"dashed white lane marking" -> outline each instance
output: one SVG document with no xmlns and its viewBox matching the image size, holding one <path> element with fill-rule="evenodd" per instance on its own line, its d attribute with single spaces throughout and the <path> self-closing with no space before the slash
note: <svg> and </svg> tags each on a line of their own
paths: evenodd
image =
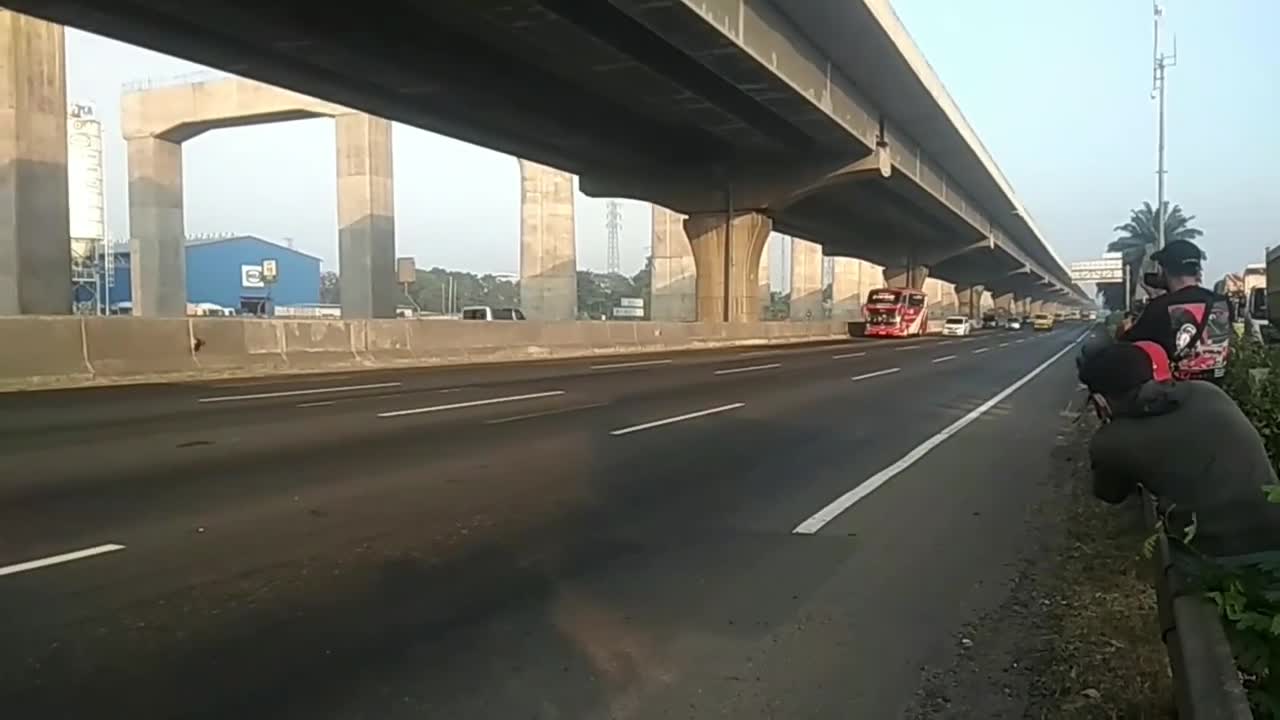
<svg viewBox="0 0 1280 720">
<path fill-rule="evenodd" d="M 999 344 L 999 347 L 1003 348 L 1008 346 L 1011 343 L 1005 342 Z"/>
<path fill-rule="evenodd" d="M 774 369 L 781 367 L 781 363 L 773 363 L 769 364 L 736 368 L 730 368 L 713 371 L 715 375 L 724 375 Z"/>
<path fill-rule="evenodd" d="M 502 424 L 530 419 L 538 418 L 569 413 L 603 406 L 609 404 L 604 402 L 599 402 L 583 405 L 556 409 L 501 418 L 486 421 L 485 424 Z"/>
<path fill-rule="evenodd" d="M 945 345 L 950 344 L 955 341 L 951 340 L 944 340 L 937 343 L 939 345 Z"/>
<path fill-rule="evenodd" d="M 670 359 L 661 359 L 657 360 L 640 361 L 615 363 L 589 366 L 591 370 L 604 370 L 643 367 L 669 364 L 673 361 Z"/>
<path fill-rule="evenodd" d="M 611 431 L 609 435 L 619 436 L 693 419 L 737 409 L 745 406 L 745 403 L 739 402 L 654 421 Z"/>
<path fill-rule="evenodd" d="M 378 413 L 377 418 L 390 418 L 458 409 L 534 399 L 562 395 L 566 392 L 562 390 L 549 391 L 465 402 L 416 408 Z"/>
<path fill-rule="evenodd" d="M 979 354 L 984 353 L 989 351 L 991 349 L 988 347 L 981 347 L 983 348 L 978 348 L 972 351 L 973 354 Z"/>
<path fill-rule="evenodd" d="M 296 407 L 301 408 L 309 408 L 330 406 L 336 404 L 336 401 L 329 400 L 331 401 L 319 401 L 299 403 Z"/>
<path fill-rule="evenodd" d="M 912 465 L 944 441 L 970 424 L 1036 377 L 1077 345 L 1088 334 L 1082 335 L 1025 375 L 981 405 L 925 441 L 897 461 L 875 474 L 859 485 L 833 501 L 793 529 L 793 534 L 814 534 L 857 502 L 869 495 L 889 480 Z"/>
<path fill-rule="evenodd" d="M 385 382 L 371 384 L 316 388 L 237 395 L 217 396 L 197 399 L 199 403 L 211 403 L 249 400 L 310 395 L 398 387 L 403 384 L 399 382 Z"/>
<path fill-rule="evenodd" d="M 905 346 L 897 348 L 897 350 L 902 351 L 918 349 L 922 346 L 919 345 L 908 345 L 910 346 Z M 948 341 L 943 341 L 946 342 Z"/>
<path fill-rule="evenodd" d="M 1025 339 L 1019 339 L 1015 341 L 1018 344 L 1024 343 L 1025 341 Z"/>
<path fill-rule="evenodd" d="M 855 352 L 853 353 L 849 353 L 833 355 L 832 358 L 834 360 L 854 358 L 865 356 L 868 353 L 864 352 Z"/>
<path fill-rule="evenodd" d="M 943 357 L 934 358 L 931 362 L 936 364 L 952 360 L 957 357 L 954 355 L 941 356 Z"/>
<path fill-rule="evenodd" d="M 0 576 L 16 574 L 58 564 L 65 563 L 113 552 L 124 550 L 126 546 L 117 544 L 104 544 L 80 550 L 16 564 L 0 567 Z"/>
<path fill-rule="evenodd" d="M 851 381 L 858 381 L 882 376 L 900 372 L 901 368 L 891 368 L 862 374 L 851 377 Z"/>
</svg>

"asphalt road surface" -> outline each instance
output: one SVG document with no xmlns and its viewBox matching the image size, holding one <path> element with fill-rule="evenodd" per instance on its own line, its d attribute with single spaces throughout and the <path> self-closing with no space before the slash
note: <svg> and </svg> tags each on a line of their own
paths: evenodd
<svg viewBox="0 0 1280 720">
<path fill-rule="evenodd" d="M 8 718 L 891 718 L 902 712 L 921 683 L 920 668 L 950 654 L 960 625 L 998 604 L 1018 549 L 1034 530 L 1024 522 L 1063 420 L 1062 410 L 1077 395 L 1072 348 L 1087 328 L 1075 323 L 1048 333 L 1002 331 L 949 340 L 855 341 L 801 347 L 0 395 L 0 716 Z"/>
</svg>

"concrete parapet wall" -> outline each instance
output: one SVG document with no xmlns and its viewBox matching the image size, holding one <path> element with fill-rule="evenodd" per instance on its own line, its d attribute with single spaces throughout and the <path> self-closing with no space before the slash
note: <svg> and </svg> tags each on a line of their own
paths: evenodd
<svg viewBox="0 0 1280 720">
<path fill-rule="evenodd" d="M 474 363 L 540 360 L 836 339 L 847 336 L 846 324 L 840 321 L 711 323 L 647 322 L 478 322 L 442 320 L 272 320 L 224 318 L 54 317 L 0 317 L 0 391 L 132 382 L 137 383 L 346 370 L 354 368 L 418 367 Z"/>
</svg>

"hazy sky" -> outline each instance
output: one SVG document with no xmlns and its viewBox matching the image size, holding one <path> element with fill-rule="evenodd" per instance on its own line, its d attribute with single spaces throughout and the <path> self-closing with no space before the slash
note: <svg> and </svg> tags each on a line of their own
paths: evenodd
<svg viewBox="0 0 1280 720">
<path fill-rule="evenodd" d="M 1151 99 L 1151 4 L 1145 0 L 894 0 L 895 9 L 1060 256 L 1067 261 L 1096 257 L 1132 207 L 1155 196 L 1155 104 Z M 1265 217 L 1280 201 L 1280 136 L 1274 131 L 1280 112 L 1280 54 L 1273 34 L 1280 25 L 1280 0 L 1167 0 L 1165 30 L 1178 36 L 1179 65 L 1168 72 L 1168 197 L 1198 219 L 1213 278 L 1262 259 L 1263 245 L 1280 244 L 1273 220 Z M 246 232 L 277 240 L 288 237 L 333 268 L 337 252 L 333 120 L 317 119 L 211 132 L 185 144 L 186 225 L 188 233 Z M 515 158 L 398 124 L 393 139 L 398 253 L 416 256 L 420 268 L 436 265 L 485 272 L 515 272 L 518 268 L 519 176 Z M 104 127 L 108 224 L 115 237 L 127 238 L 125 151 L 119 128 L 119 96 L 122 83 L 201 70 L 200 66 L 77 31 L 67 31 L 68 97 L 97 104 Z M 605 267 L 604 201 L 577 196 L 578 265 L 596 270 Z M 640 269 L 651 242 L 648 205 L 624 201 L 621 257 L 625 273 Z M 774 242 L 774 287 L 781 287 L 781 243 Z"/>
</svg>

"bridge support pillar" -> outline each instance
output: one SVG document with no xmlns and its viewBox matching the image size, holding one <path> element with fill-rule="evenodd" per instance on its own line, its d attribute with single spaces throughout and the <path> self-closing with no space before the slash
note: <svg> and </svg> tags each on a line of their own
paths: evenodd
<svg viewBox="0 0 1280 720">
<path fill-rule="evenodd" d="M 863 271 L 865 263 L 854 258 L 836 257 L 833 261 L 832 294 L 832 319 L 847 321 L 863 321 L 862 306 L 867 291 L 863 289 Z"/>
<path fill-rule="evenodd" d="M 360 113 L 335 116 L 339 234 L 340 298 L 344 319 L 395 318 L 397 300 L 395 266 L 395 231 L 392 159 L 392 126 L 388 120 Z"/>
<path fill-rule="evenodd" d="M 64 32 L 61 26 L 0 9 L 0 44 L 7 56 L 0 64 L 0 208 L 0 292 L 0 315 L 33 314 L 68 314 L 71 309 L 71 254 L 69 237 Z"/>
<path fill-rule="evenodd" d="M 696 268 L 690 242 L 685 232 L 683 216 L 654 204 L 651 208 L 652 218 L 652 254 L 650 300 L 650 319 L 657 321 L 693 321 L 697 318 Z"/>
<path fill-rule="evenodd" d="M 974 286 L 968 287 L 956 286 L 957 304 L 957 313 L 973 320 L 981 320 L 981 301 L 984 291 L 983 286 Z"/>
<path fill-rule="evenodd" d="M 1029 300 L 1029 312 L 1033 314 L 1051 312 L 1048 308 L 1048 303 L 1041 300 Z"/>
<path fill-rule="evenodd" d="M 726 213 L 699 213 L 686 218 L 684 226 L 691 245 L 696 268 L 697 318 L 701 321 L 753 321 L 759 318 L 761 304 L 758 296 L 760 284 L 759 273 L 763 251 L 773 222 L 761 213 L 745 212 L 736 214 L 730 220 Z"/>
<path fill-rule="evenodd" d="M 154 317 L 182 317 L 186 315 L 185 237 L 183 211 L 182 145 L 156 137 L 146 136 L 126 140 L 129 183 L 130 270 L 132 313 L 137 316 Z"/>
<path fill-rule="evenodd" d="M 568 321 L 577 318 L 577 278 L 573 183 L 571 174 L 525 160 L 519 160 L 522 187 L 521 210 L 520 287 L 521 308 L 530 319 L 544 321 Z"/>
<path fill-rule="evenodd" d="M 929 267 L 921 265 L 906 265 L 902 266 L 885 266 L 884 271 L 885 287 L 902 288 L 910 288 L 918 290 L 923 290 L 929 274 Z"/>
<path fill-rule="evenodd" d="M 1022 312 L 1022 307 L 1013 293 L 1005 293 L 1007 294 L 998 295 L 993 298 L 994 304 L 997 311 L 1003 311 L 1011 316 L 1021 316 Z"/>
<path fill-rule="evenodd" d="M 792 238 L 791 247 L 791 286 L 789 319 L 800 321 L 823 320 L 823 257 L 821 245 L 796 238 Z"/>
<path fill-rule="evenodd" d="M 771 234 L 766 239 L 761 255 L 759 270 L 759 287 L 758 296 L 760 303 L 760 318 L 765 318 L 767 310 L 771 305 L 770 255 L 772 242 L 770 242 Z"/>
</svg>

